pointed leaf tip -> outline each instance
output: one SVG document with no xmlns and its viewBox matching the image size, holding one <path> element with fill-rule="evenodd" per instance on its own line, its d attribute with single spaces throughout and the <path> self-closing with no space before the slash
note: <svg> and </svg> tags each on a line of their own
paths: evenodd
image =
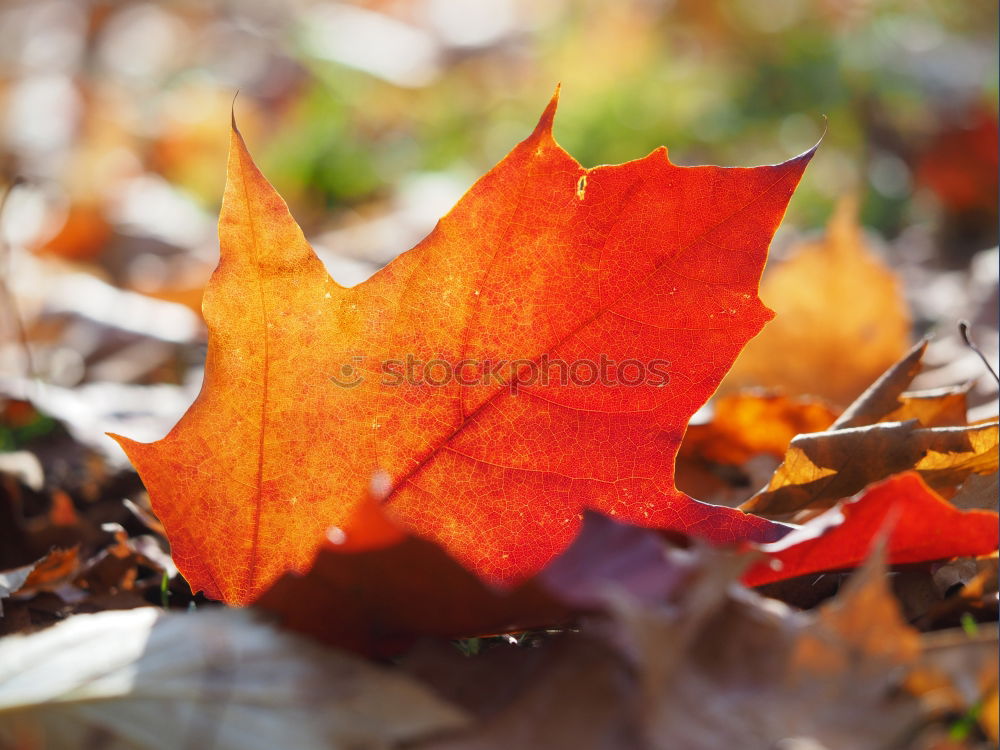
<svg viewBox="0 0 1000 750">
<path fill-rule="evenodd" d="M 553 124 L 558 105 L 561 87 L 561 83 L 556 85 L 555 90 L 550 100 L 542 114 L 537 125 L 532 134 L 533 137 L 546 136 L 551 137 Z"/>
<path fill-rule="evenodd" d="M 235 113 L 235 104 L 241 90 L 237 89 L 234 94 L 234 96 L 231 105 L 231 127 L 233 131 L 239 132 L 236 122 Z"/>
<path fill-rule="evenodd" d="M 823 129 L 815 144 L 797 157 L 794 158 L 798 159 L 803 159 L 807 162 L 813 157 L 826 137 L 829 130 L 829 120 L 825 114 L 821 115 L 823 123 Z"/>
</svg>

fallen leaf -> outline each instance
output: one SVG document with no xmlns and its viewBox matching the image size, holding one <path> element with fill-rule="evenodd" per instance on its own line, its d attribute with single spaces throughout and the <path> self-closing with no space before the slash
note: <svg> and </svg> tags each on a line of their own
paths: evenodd
<svg viewBox="0 0 1000 750">
<path fill-rule="evenodd" d="M 741 506 L 742 510 L 775 519 L 792 520 L 798 511 L 829 508 L 839 500 L 853 495 L 872 483 L 904 471 L 916 470 L 935 488 L 958 485 L 972 474 L 989 474 L 998 470 L 998 423 L 965 427 L 922 428 L 915 419 L 907 422 L 891 422 L 803 435 L 793 438 L 783 463 L 774 473 L 768 486 Z"/>
<path fill-rule="evenodd" d="M 985 475 L 975 474 L 970 475 L 949 500 L 954 506 L 964 510 L 973 509 L 987 509 L 995 512 L 1000 511 L 1000 483 L 997 471 Z"/>
<path fill-rule="evenodd" d="M 899 282 L 888 268 L 871 253 L 857 224 L 855 200 L 843 199 L 838 206 L 821 241 L 804 244 L 794 256 L 767 273 L 761 285 L 761 298 L 778 316 L 738 357 L 722 388 L 729 390 L 754 386 L 784 389 L 787 393 L 820 396 L 840 405 L 850 403 L 869 383 L 904 353 L 911 323 Z"/>
<path fill-rule="evenodd" d="M 919 634 L 903 622 L 886 584 L 884 567 L 877 556 L 855 575 L 838 597 L 822 606 L 815 615 L 792 612 L 776 602 L 756 598 L 740 588 L 719 587 L 716 581 L 705 581 L 716 593 L 693 589 L 688 595 L 700 601 L 692 611 L 683 600 L 669 609 L 638 608 L 624 603 L 618 614 L 619 640 L 632 649 L 634 668 L 644 675 L 644 721 L 651 746 L 713 750 L 720 747 L 765 748 L 783 747 L 884 748 L 908 735 L 916 727 L 920 716 L 917 701 L 899 691 L 906 670 L 919 654 Z"/>
<path fill-rule="evenodd" d="M 555 96 L 532 134 L 476 184 L 425 240 L 358 287 L 342 288 L 330 278 L 281 200 L 253 163 L 238 132 L 233 128 L 228 180 L 220 222 L 222 259 L 205 293 L 204 312 L 210 333 L 204 384 L 196 402 L 164 440 L 146 445 L 116 437 L 137 468 L 168 534 L 178 567 L 194 589 L 235 604 L 251 601 L 284 571 L 308 569 L 328 527 L 342 524 L 367 496 L 372 479 L 386 484 L 384 507 L 408 528 L 439 543 L 465 566 L 493 581 L 514 582 L 539 570 L 574 539 L 585 507 L 627 521 L 707 535 L 715 541 L 773 537 L 781 531 L 753 519 L 699 504 L 674 489 L 674 456 L 691 414 L 710 396 L 740 349 L 772 316 L 755 295 L 768 244 L 812 151 L 778 166 L 750 168 L 674 167 L 663 149 L 627 164 L 584 169 L 552 140 Z"/>
<path fill-rule="evenodd" d="M 741 392 L 722 397 L 715 403 L 714 416 L 708 424 L 690 425 L 678 452 L 678 459 L 697 459 L 738 466 L 757 454 L 766 453 L 780 458 L 784 456 L 790 442 L 796 435 L 823 431 L 830 427 L 838 415 L 826 403 L 815 399 L 749 392 Z"/>
<path fill-rule="evenodd" d="M 402 651 L 418 636 L 469 637 L 566 624 L 582 613 L 600 610 L 603 606 L 606 586 L 623 587 L 642 601 L 663 600 L 690 572 L 666 553 L 664 540 L 657 532 L 616 522 L 588 511 L 577 539 L 538 574 L 507 591 L 487 585 L 432 542 L 402 533 L 372 507 L 351 530 L 334 529 L 307 574 L 285 573 L 254 605 L 277 615 L 283 627 L 310 635 L 328 644 L 365 653 L 384 655 Z"/>
<path fill-rule="evenodd" d="M 866 490 L 858 499 L 848 502 L 817 517 L 777 542 L 760 546 L 769 557 L 754 565 L 742 579 L 747 586 L 755 586 L 810 573 L 855 567 L 868 557 L 873 539 L 884 530 L 888 535 L 886 549 L 889 562 L 894 565 L 989 554 L 998 548 L 998 514 L 979 510 L 961 512 L 939 496 L 915 472 L 907 472 L 890 478 Z"/>
<path fill-rule="evenodd" d="M 170 614 L 148 607 L 125 611 L 76 616 L 36 634 L 10 636 L 0 641 L 0 744 L 7 747 L 110 748 L 168 750 L 179 746 L 245 750 L 255 748 L 388 748 L 465 724 L 464 714 L 407 677 L 274 629 L 247 611 L 214 609 L 188 614 Z"/>
<path fill-rule="evenodd" d="M 901 395 L 899 408 L 882 417 L 881 421 L 906 421 L 910 419 L 917 419 L 923 427 L 964 426 L 968 424 L 967 415 L 967 397 L 969 385 L 907 392 Z"/>
<path fill-rule="evenodd" d="M 527 747 L 580 748 L 682 748 L 694 750 L 734 747 L 763 750 L 779 747 L 886 748 L 913 737 L 923 724 L 924 703 L 903 689 L 910 671 L 918 662 L 922 644 L 918 633 L 903 621 L 886 585 L 884 564 L 876 557 L 837 596 L 814 613 L 799 613 L 732 584 L 739 571 L 740 559 L 702 549 L 688 552 L 698 571 L 667 603 L 640 603 L 620 591 L 607 619 L 591 622 L 583 631 L 540 646 L 542 654 L 526 654 L 504 647 L 467 659 L 404 660 L 403 665 L 481 718 L 477 723 L 450 736 L 418 743 L 420 750 Z"/>
<path fill-rule="evenodd" d="M 916 376 L 922 369 L 922 358 L 926 351 L 929 341 L 925 339 L 916 344 L 903 356 L 890 366 L 845 409 L 829 428 L 834 429 L 844 429 L 873 424 L 880 421 L 889 414 L 900 409 L 903 405 L 901 397 Z"/>
</svg>

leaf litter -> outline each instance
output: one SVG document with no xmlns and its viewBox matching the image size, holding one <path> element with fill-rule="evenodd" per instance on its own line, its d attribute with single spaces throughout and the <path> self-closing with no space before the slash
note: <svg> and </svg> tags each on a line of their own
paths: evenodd
<svg viewBox="0 0 1000 750">
<path fill-rule="evenodd" d="M 2 632 L 0 643 L 0 739 L 16 747 L 64 746 L 173 747 L 184 736 L 206 747 L 512 747 L 986 747 L 997 740 L 996 537 L 996 423 L 968 424 L 964 387 L 908 392 L 923 351 L 890 372 L 844 412 L 809 395 L 739 392 L 716 404 L 716 420 L 690 430 L 678 454 L 725 485 L 761 457 L 784 464 L 780 488 L 796 488 L 799 500 L 770 513 L 777 540 L 756 545 L 741 532 L 708 544 L 696 524 L 670 529 L 639 528 L 591 512 L 552 561 L 521 581 L 482 580 L 436 544 L 365 503 L 313 546 L 314 554 L 296 571 L 286 571 L 249 610 L 224 610 L 191 591 L 169 557 L 170 545 L 139 484 L 85 448 L 79 471 L 54 474 L 47 459 L 41 488 L 22 471 L 0 469 L 3 491 Z M 893 459 L 871 455 L 870 435 L 887 436 Z M 41 452 L 53 432 L 49 431 L 17 446 Z M 836 462 L 838 439 L 863 460 Z M 788 464 L 796 448 L 811 462 L 796 473 Z M 76 440 L 57 429 L 63 446 Z M 589 181 L 583 201 L 600 187 Z"/>
</svg>

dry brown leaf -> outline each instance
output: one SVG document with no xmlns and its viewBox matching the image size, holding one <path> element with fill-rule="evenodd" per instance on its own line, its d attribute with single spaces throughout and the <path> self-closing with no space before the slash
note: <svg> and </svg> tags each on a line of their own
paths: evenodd
<svg viewBox="0 0 1000 750">
<path fill-rule="evenodd" d="M 839 404 L 849 404 L 865 387 L 905 352 L 910 328 L 909 314 L 898 282 L 890 270 L 872 255 L 857 224 L 856 201 L 847 199 L 841 201 L 821 241 L 804 244 L 795 255 L 772 270 L 763 280 L 760 292 L 763 302 L 776 311 L 777 317 L 744 349 L 723 385 L 727 390 L 754 385 L 781 388 L 790 393 L 821 396 Z"/>
<path fill-rule="evenodd" d="M 964 433 L 968 440 L 968 447 L 951 445 L 949 440 L 939 442 L 936 438 L 928 438 L 928 451 L 915 467 L 930 485 L 936 487 L 954 486 L 960 484 L 971 474 L 987 475 L 998 471 L 998 448 L 1000 444 L 1000 425 L 994 422 L 981 425 L 973 425 L 967 428 L 943 428 L 925 431 L 942 434 L 947 430 L 957 435 Z"/>
<path fill-rule="evenodd" d="M 635 606 L 624 600 L 619 602 L 616 642 L 638 674 L 642 695 L 641 713 L 644 747 L 716 750 L 721 747 L 772 748 L 797 741 L 819 747 L 884 748 L 905 735 L 918 719 L 918 703 L 898 690 L 905 668 L 918 656 L 918 633 L 904 623 L 885 584 L 885 567 L 877 560 L 869 562 L 842 594 L 813 616 L 798 613 L 739 588 L 724 584 L 739 568 L 714 559 L 704 578 L 680 600 L 662 609 Z"/>
<path fill-rule="evenodd" d="M 917 419 L 923 427 L 967 426 L 967 396 L 969 389 L 968 385 L 902 393 L 899 407 L 881 418 L 879 421 L 906 421 L 910 419 Z"/>
<path fill-rule="evenodd" d="M 905 422 L 891 422 L 797 436 L 792 442 L 783 463 L 774 474 L 768 486 L 741 506 L 742 510 L 774 519 L 786 520 L 798 512 L 806 509 L 814 511 L 832 507 L 838 500 L 852 496 L 870 484 L 914 468 L 935 490 L 955 486 L 972 474 L 987 474 L 997 471 L 998 424 L 943 428 L 921 428 L 916 419 Z"/>
<path fill-rule="evenodd" d="M 893 364 L 884 372 L 854 400 L 832 424 L 830 429 L 843 429 L 877 423 L 888 414 L 902 407 L 901 397 L 914 378 L 922 370 L 922 358 L 927 348 L 928 340 L 924 339 L 916 344 L 898 361 Z"/>
<path fill-rule="evenodd" d="M 903 672 L 919 652 L 918 634 L 903 622 L 885 583 L 885 569 L 879 558 L 869 562 L 837 598 L 820 609 L 816 617 L 798 613 L 739 588 L 727 588 L 709 579 L 687 599 L 661 611 L 625 606 L 619 609 L 622 642 L 633 651 L 633 667 L 644 675 L 644 728 L 650 747 L 714 750 L 721 747 L 772 748 L 796 741 L 829 748 L 884 748 L 905 735 L 918 719 L 918 703 L 898 691 Z"/>
<path fill-rule="evenodd" d="M 717 750 L 730 747 L 751 750 L 782 748 L 850 748 L 854 750 L 919 747 L 930 718 L 939 718 L 942 707 L 965 713 L 981 699 L 989 700 L 987 680 L 980 679 L 982 649 L 979 643 L 955 644 L 944 665 L 933 653 L 938 641 L 924 638 L 905 621 L 890 590 L 881 547 L 839 593 L 813 613 L 798 612 L 733 584 L 746 558 L 704 549 L 674 550 L 669 554 L 685 557 L 699 572 L 665 602 L 650 606 L 621 591 L 611 596 L 612 615 L 577 634 L 540 644 L 540 649 L 500 647 L 471 659 L 426 647 L 403 666 L 479 717 L 478 723 L 453 736 L 419 745 L 422 750 L 496 750 L 513 747 Z M 930 689 L 947 686 L 947 704 L 927 699 Z"/>
<path fill-rule="evenodd" d="M 998 471 L 986 475 L 972 474 L 962 484 L 954 496 L 950 498 L 950 502 L 957 507 L 964 510 L 981 509 L 1000 511 L 1000 481 L 998 481 Z"/>
<path fill-rule="evenodd" d="M 0 640 L 0 747 L 37 747 L 171 750 L 180 747 L 216 750 L 366 748 L 385 748 L 464 725 L 464 714 L 408 677 L 272 628 L 247 611 L 215 609 L 180 615 L 149 608 L 76 616 L 39 633 Z"/>
</svg>

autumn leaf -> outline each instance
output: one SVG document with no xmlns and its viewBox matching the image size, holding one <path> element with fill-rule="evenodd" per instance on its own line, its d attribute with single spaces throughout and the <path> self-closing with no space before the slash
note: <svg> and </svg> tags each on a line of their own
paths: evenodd
<svg viewBox="0 0 1000 750">
<path fill-rule="evenodd" d="M 927 346 L 926 340 L 915 345 L 875 381 L 825 431 L 800 434 L 791 440 L 781 462 L 765 487 L 740 506 L 744 510 L 770 518 L 798 522 L 891 475 L 914 469 L 937 490 L 948 492 L 971 476 L 985 476 L 997 471 L 998 424 L 993 420 L 968 426 L 966 412 L 966 388 L 945 388 L 928 391 L 906 391 L 922 367 L 922 358 Z"/>
<path fill-rule="evenodd" d="M 609 591 L 624 593 L 636 602 L 663 603 L 695 575 L 682 552 L 661 532 L 622 524 L 588 511 L 581 531 L 569 547 L 533 577 L 506 591 L 486 584 L 433 543 L 402 532 L 371 503 L 344 530 L 334 529 L 306 574 L 285 573 L 254 604 L 276 615 L 284 627 L 312 636 L 328 644 L 370 654 L 394 654 L 408 647 L 418 636 L 467 637 L 573 623 L 580 615 L 607 612 Z M 798 528 L 777 542 L 756 546 L 766 556 L 749 569 L 743 582 L 756 586 L 818 572 L 838 571 L 858 566 L 866 559 L 880 534 L 886 534 L 886 555 L 893 565 L 988 554 L 998 547 L 997 513 L 985 511 L 961 512 L 941 499 L 913 473 L 893 478 L 866 491 L 861 497 Z M 738 568 L 746 564 L 746 555 L 731 557 Z"/>
<path fill-rule="evenodd" d="M 916 701 L 898 689 L 904 675 L 920 653 L 919 634 L 905 623 L 886 584 L 885 568 L 878 554 L 857 572 L 837 597 L 805 616 L 723 587 L 689 593 L 688 600 L 702 599 L 696 611 L 682 605 L 667 611 L 626 606 L 619 615 L 624 632 L 620 640 L 633 643 L 636 668 L 648 676 L 644 687 L 649 735 L 661 738 L 660 746 L 698 748 L 783 746 L 792 736 L 819 747 L 879 748 L 893 745 L 892 740 L 919 720 Z"/>
<path fill-rule="evenodd" d="M 564 636 L 544 649 L 506 649 L 469 660 L 418 657 L 403 661 L 404 668 L 434 686 L 441 693 L 481 719 L 455 735 L 429 739 L 416 746 L 426 750 L 483 749 L 530 746 L 562 748 L 769 748 L 786 746 L 872 748 L 894 747 L 902 737 L 911 737 L 923 721 L 922 700 L 905 689 L 923 654 L 920 634 L 905 622 L 886 583 L 886 570 L 879 555 L 865 564 L 837 596 L 813 612 L 798 612 L 734 585 L 740 560 L 704 550 L 690 555 L 701 572 L 674 591 L 669 605 L 637 602 L 622 593 L 612 611 L 597 626 Z M 978 695 L 954 700 L 959 708 L 974 704 Z"/>
<path fill-rule="evenodd" d="M 742 509 L 774 519 L 793 520 L 797 511 L 823 509 L 860 491 L 870 484 L 904 471 L 916 470 L 934 487 L 959 485 L 971 474 L 987 475 L 998 470 L 998 423 L 960 427 L 922 428 L 914 418 L 906 422 L 886 422 L 868 426 L 801 435 L 792 440 L 783 462 L 772 477 L 768 487 L 742 505 Z"/>
<path fill-rule="evenodd" d="M 823 431 L 829 427 L 837 415 L 827 404 L 815 399 L 772 394 L 749 393 L 743 392 L 722 397 L 716 402 L 712 422 L 689 426 L 678 456 L 694 459 L 737 465 L 760 453 L 782 457 L 792 439 L 799 434 Z"/>
<path fill-rule="evenodd" d="M 840 405 L 848 404 L 877 376 L 905 351 L 910 331 L 910 318 L 900 286 L 892 272 L 871 253 L 857 224 L 855 200 L 845 199 L 840 203 L 821 241 L 802 244 L 792 256 L 769 271 L 761 285 L 761 299 L 778 313 L 775 321 L 740 354 L 722 388 L 729 390 L 749 386 L 780 387 L 790 394 L 807 394 L 824 397 Z"/>
<path fill-rule="evenodd" d="M 673 487 L 673 460 L 690 415 L 709 397 L 742 347 L 772 316 L 756 296 L 767 247 L 812 151 L 780 165 L 752 168 L 676 167 L 662 149 L 625 165 L 583 168 L 552 139 L 555 96 L 532 134 L 475 185 L 424 241 L 356 288 L 341 288 L 329 277 L 281 200 L 253 163 L 234 126 L 220 230 L 222 255 L 203 302 L 209 337 L 204 387 L 189 411 L 163 440 L 148 445 L 117 437 L 143 479 L 170 539 L 177 564 L 194 589 L 235 604 L 250 601 L 284 571 L 307 569 L 330 526 L 342 524 L 377 485 L 389 513 L 413 532 L 438 542 L 465 566 L 492 581 L 515 582 L 535 573 L 574 539 L 585 507 L 638 524 L 684 530 L 718 541 L 777 538 L 783 530 L 740 512 L 698 504 Z"/>
<path fill-rule="evenodd" d="M 571 623 L 579 615 L 604 609 L 605 588 L 614 586 L 643 601 L 660 601 L 691 572 L 667 554 L 666 543 L 659 532 L 617 522 L 593 512 L 586 512 L 581 530 L 570 546 L 533 577 L 506 591 L 486 584 L 432 542 L 404 534 L 373 506 L 361 510 L 362 521 L 355 520 L 346 530 L 334 529 L 306 574 L 285 573 L 253 605 L 276 615 L 283 627 L 309 635 L 328 644 L 369 654 L 390 655 L 412 644 L 416 636 L 469 637 Z"/>
<path fill-rule="evenodd" d="M 815 518 L 778 542 L 761 546 L 768 556 L 749 570 L 743 580 L 747 585 L 756 586 L 805 574 L 849 568 L 858 565 L 868 556 L 873 540 L 882 532 L 887 533 L 886 553 L 889 564 L 917 563 L 963 556 L 987 555 L 997 549 L 1000 530 L 996 513 L 982 510 L 960 511 L 938 495 L 915 472 L 907 472 L 890 478 L 869 488 L 858 498 Z"/>
</svg>

